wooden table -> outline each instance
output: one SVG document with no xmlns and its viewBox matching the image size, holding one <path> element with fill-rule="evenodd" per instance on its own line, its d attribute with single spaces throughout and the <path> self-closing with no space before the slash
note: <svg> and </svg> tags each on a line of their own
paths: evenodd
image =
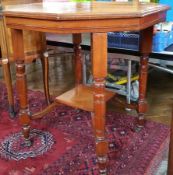
<svg viewBox="0 0 173 175">
<path fill-rule="evenodd" d="M 100 174 L 107 174 L 106 172 L 108 145 L 105 132 L 105 124 L 106 102 L 108 100 L 114 95 L 112 92 L 105 90 L 105 78 L 107 74 L 107 32 L 114 31 L 132 31 L 141 30 L 141 35 L 140 50 L 141 54 L 140 79 L 140 87 L 138 107 L 138 111 L 139 115 L 137 123 L 137 128 L 141 128 L 144 124 L 144 115 L 147 109 L 147 103 L 145 98 L 146 94 L 148 60 L 148 56 L 151 51 L 152 43 L 153 25 L 160 22 L 164 21 L 166 16 L 166 12 L 169 8 L 168 6 L 153 4 L 138 4 L 131 2 L 127 3 L 107 2 L 75 3 L 69 2 L 65 3 L 57 2 L 52 3 L 39 3 L 26 5 L 12 6 L 6 7 L 4 14 L 7 26 L 12 29 L 12 34 L 14 57 L 16 60 L 16 73 L 17 89 L 19 94 L 20 104 L 20 120 L 23 126 L 23 133 L 27 146 L 31 145 L 29 138 L 30 123 L 31 119 L 39 118 L 59 103 L 64 103 L 64 104 L 90 111 L 92 112 L 92 119 L 95 137 L 96 151 L 100 172 Z M 30 30 L 62 34 L 72 33 L 75 53 L 75 61 L 76 69 L 75 73 L 76 79 L 76 84 L 75 88 L 56 98 L 54 103 L 40 113 L 31 115 L 28 108 L 26 76 L 25 72 L 23 39 L 22 30 Z M 81 84 L 82 80 L 81 53 L 80 42 L 81 44 L 81 33 L 87 33 L 87 32 L 91 33 L 92 71 L 94 79 L 93 87 L 86 87 Z"/>
</svg>

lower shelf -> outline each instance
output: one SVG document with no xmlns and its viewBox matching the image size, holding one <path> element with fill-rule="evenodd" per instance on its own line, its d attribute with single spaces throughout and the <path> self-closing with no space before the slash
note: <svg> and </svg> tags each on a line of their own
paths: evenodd
<svg viewBox="0 0 173 175">
<path fill-rule="evenodd" d="M 83 86 L 85 85 L 80 85 L 68 91 L 61 95 L 56 98 L 56 102 L 62 103 L 72 107 L 82 109 L 88 111 L 93 111 L 93 87 Z M 105 93 L 104 91 L 106 101 L 107 101 L 115 95 L 115 93 L 107 90 L 105 88 Z"/>
</svg>

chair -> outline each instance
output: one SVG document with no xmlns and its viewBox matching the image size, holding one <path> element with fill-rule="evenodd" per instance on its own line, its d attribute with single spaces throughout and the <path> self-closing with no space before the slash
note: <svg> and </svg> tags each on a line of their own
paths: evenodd
<svg viewBox="0 0 173 175">
<path fill-rule="evenodd" d="M 29 63 L 38 58 L 40 58 L 42 64 L 43 74 L 44 90 L 47 104 L 50 104 L 50 99 L 48 81 L 48 53 L 46 50 L 46 39 L 44 34 L 38 32 L 28 31 L 23 31 L 24 39 L 24 41 L 25 63 Z M 9 105 L 9 112 L 12 119 L 15 115 L 14 104 L 14 100 L 12 87 L 12 83 L 10 70 L 10 66 L 9 64 L 14 61 L 12 47 L 11 32 L 10 30 L 6 28 L 2 14 L 1 12 L 0 15 L 0 36 L 1 58 L 0 63 L 3 67 L 4 77 L 7 89 Z M 38 2 L 39 0 L 36 1 L 32 0 L 2 0 L 0 8 L 2 9 L 3 4 L 4 5 L 8 5 L 20 3 L 27 3 Z"/>
</svg>

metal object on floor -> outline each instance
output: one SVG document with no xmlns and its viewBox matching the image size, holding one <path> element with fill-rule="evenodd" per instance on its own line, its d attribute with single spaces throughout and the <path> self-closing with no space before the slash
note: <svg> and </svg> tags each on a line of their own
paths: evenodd
<svg viewBox="0 0 173 175">
<path fill-rule="evenodd" d="M 131 102 L 131 98 L 130 100 L 131 94 L 131 60 L 128 60 L 128 68 L 127 75 L 128 79 L 127 84 L 127 93 L 126 98 L 127 100 L 127 104 L 130 104 Z M 126 108 L 127 112 L 128 111 L 132 110 L 130 108 Z"/>
<path fill-rule="evenodd" d="M 138 97 L 138 93 L 136 93 L 138 90 L 138 83 L 134 82 L 132 85 L 132 80 L 135 78 L 132 78 L 132 60 L 127 58 L 123 58 L 123 59 L 128 60 L 127 68 L 126 69 L 127 73 L 127 77 L 126 82 L 128 83 L 118 83 L 106 81 L 106 87 L 110 90 L 116 92 L 116 93 L 121 95 L 126 96 L 126 98 L 127 104 L 131 104 L 131 100 L 133 101 L 137 101 Z M 84 54 L 83 61 L 83 83 L 88 85 L 92 84 L 92 80 L 93 82 L 92 76 L 89 75 L 89 78 L 87 71 L 90 75 L 90 70 L 89 71 L 90 63 L 90 54 L 89 52 L 85 52 Z M 129 108 L 125 110 L 131 110 Z M 111 74 L 110 76 L 112 76 L 114 78 Z M 131 92 L 132 90 L 133 92 L 133 93 Z"/>
</svg>

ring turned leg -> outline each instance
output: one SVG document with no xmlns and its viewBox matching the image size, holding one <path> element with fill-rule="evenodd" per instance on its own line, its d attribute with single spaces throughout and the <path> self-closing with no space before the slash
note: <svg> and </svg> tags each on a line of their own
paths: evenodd
<svg viewBox="0 0 173 175">
<path fill-rule="evenodd" d="M 20 105 L 20 111 L 19 115 L 21 124 L 23 125 L 22 130 L 25 141 L 24 140 L 23 146 L 27 146 L 27 147 L 31 146 L 31 142 L 29 137 L 30 129 L 30 114 L 28 106 L 27 97 L 27 87 L 25 70 L 25 66 L 24 61 L 17 61 L 16 66 L 16 78 L 17 90 L 19 95 Z"/>
<path fill-rule="evenodd" d="M 46 99 L 47 105 L 51 104 L 51 102 L 49 90 L 49 63 L 48 56 L 48 52 L 44 52 L 43 57 L 41 59 L 42 66 L 43 76 L 44 90 L 45 95 Z"/>
<path fill-rule="evenodd" d="M 105 86 L 105 78 L 107 74 L 107 34 L 105 33 L 93 33 L 92 36 L 92 64 L 93 68 L 94 86 L 94 112 L 92 116 L 93 126 L 95 135 L 96 151 L 97 158 L 99 167 L 99 173 L 103 175 L 103 174 L 106 175 L 107 173 L 107 163 L 108 143 L 106 138 L 105 129 L 105 123 L 106 105 L 104 92 Z"/>
<path fill-rule="evenodd" d="M 140 65 L 139 82 L 139 92 L 138 109 L 138 117 L 137 128 L 140 130 L 144 125 L 144 116 L 147 111 L 147 107 L 146 92 L 147 79 L 148 71 L 148 56 L 143 55 L 142 57 L 141 55 L 140 61 Z"/>
<path fill-rule="evenodd" d="M 146 92 L 147 85 L 148 67 L 148 63 L 149 55 L 152 49 L 152 41 L 153 31 L 153 27 L 152 27 L 145 29 L 141 31 L 141 36 L 140 34 L 141 39 L 140 46 L 140 51 L 141 55 L 140 62 L 139 82 L 139 91 L 138 108 L 138 118 L 136 127 L 136 131 L 140 131 L 142 127 L 143 129 L 144 123 L 144 116 L 147 111 L 147 107 Z"/>
<path fill-rule="evenodd" d="M 15 117 L 14 102 L 13 92 L 12 83 L 10 68 L 9 61 L 6 57 L 5 60 L 3 57 L 2 61 L 2 65 L 4 74 L 5 83 L 6 83 L 8 98 L 9 106 L 9 113 L 11 118 L 14 118 Z"/>
<path fill-rule="evenodd" d="M 24 143 L 21 145 L 26 146 L 31 146 L 31 141 L 29 136 L 30 132 L 30 114 L 28 105 L 27 94 L 27 84 L 25 71 L 24 56 L 24 50 L 23 35 L 23 31 L 19 29 L 11 29 L 11 33 L 13 50 L 13 54 L 14 58 L 16 61 L 16 81 L 18 96 L 19 96 L 20 108 L 19 116 L 20 122 L 23 125 L 22 130 L 24 138 Z"/>
<path fill-rule="evenodd" d="M 93 121 L 93 125 L 95 132 L 96 151 L 100 174 L 104 174 L 103 175 L 107 174 L 107 167 L 106 169 L 107 164 L 107 160 L 108 144 L 106 139 L 105 130 L 105 120 L 106 108 L 104 92 L 105 81 L 104 78 L 94 78 L 94 114 L 92 119 Z"/>
</svg>

